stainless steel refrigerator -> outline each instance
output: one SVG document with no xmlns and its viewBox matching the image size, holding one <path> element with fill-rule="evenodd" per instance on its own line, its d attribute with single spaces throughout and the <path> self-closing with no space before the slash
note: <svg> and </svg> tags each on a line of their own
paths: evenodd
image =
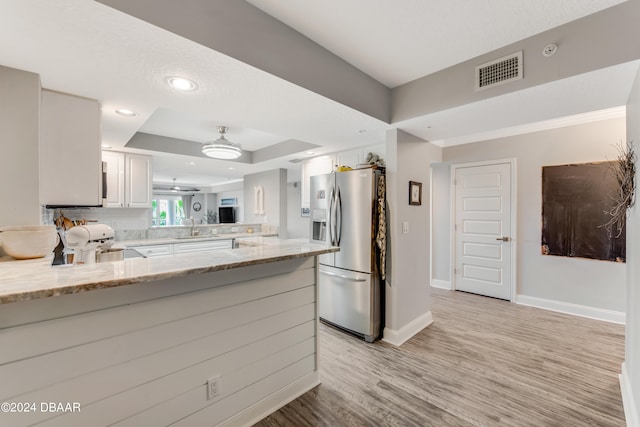
<svg viewBox="0 0 640 427">
<path fill-rule="evenodd" d="M 378 225 L 378 203 L 377 188 L 380 171 L 375 169 L 360 169 L 344 172 L 339 172 L 311 177 L 310 189 L 311 203 L 311 240 L 341 247 L 339 252 L 321 255 L 319 261 L 319 313 L 322 320 L 363 337 L 368 342 L 372 342 L 379 337 L 381 325 L 381 283 L 377 260 L 375 238 Z"/>
</svg>

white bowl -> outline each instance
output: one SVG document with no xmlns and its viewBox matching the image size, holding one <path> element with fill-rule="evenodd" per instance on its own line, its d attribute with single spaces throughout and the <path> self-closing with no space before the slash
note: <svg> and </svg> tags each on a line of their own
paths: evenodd
<svg viewBox="0 0 640 427">
<path fill-rule="evenodd" d="M 47 225 L 45 226 L 13 226 L 0 228 L 0 241 L 4 252 L 14 258 L 19 259 L 43 258 L 52 252 L 59 242 L 59 237 L 54 225 Z"/>
</svg>

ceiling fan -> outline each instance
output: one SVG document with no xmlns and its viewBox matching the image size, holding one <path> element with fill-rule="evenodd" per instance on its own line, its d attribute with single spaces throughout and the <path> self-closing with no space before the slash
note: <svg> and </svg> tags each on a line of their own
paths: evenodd
<svg viewBox="0 0 640 427">
<path fill-rule="evenodd" d="M 173 181 L 173 185 L 168 187 L 166 186 L 154 186 L 153 189 L 155 190 L 175 192 L 199 192 L 200 190 L 199 188 L 195 187 L 182 187 L 177 185 L 176 180 L 174 177 Z"/>
</svg>

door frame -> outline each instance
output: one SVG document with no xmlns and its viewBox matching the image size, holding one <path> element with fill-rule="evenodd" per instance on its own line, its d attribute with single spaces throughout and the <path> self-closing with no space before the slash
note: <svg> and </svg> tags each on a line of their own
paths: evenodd
<svg viewBox="0 0 640 427">
<path fill-rule="evenodd" d="M 508 163 L 510 166 L 510 181 L 511 227 L 511 231 L 510 235 L 511 243 L 511 294 L 510 301 L 515 303 L 516 299 L 517 283 L 516 284 L 517 275 L 517 246 L 518 242 L 517 235 L 517 199 L 516 158 L 508 158 L 504 159 L 500 159 L 474 162 L 451 164 L 450 190 L 450 256 L 451 262 L 450 267 L 451 289 L 456 291 L 456 277 L 455 273 L 456 259 L 456 242 L 455 227 L 457 220 L 455 179 L 457 170 L 463 168 L 494 165 Z"/>
</svg>

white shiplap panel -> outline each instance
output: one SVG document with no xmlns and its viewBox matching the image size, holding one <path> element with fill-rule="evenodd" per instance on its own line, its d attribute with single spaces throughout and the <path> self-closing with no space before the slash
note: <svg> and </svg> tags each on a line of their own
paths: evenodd
<svg viewBox="0 0 640 427">
<path fill-rule="evenodd" d="M 0 331 L 6 328 L 105 309 L 190 292 L 266 277 L 274 276 L 299 269 L 314 268 L 315 264 L 315 257 L 286 260 L 274 263 L 268 263 L 215 272 L 215 277 L 208 274 L 192 275 L 184 278 L 141 283 L 133 285 L 102 289 L 50 298 L 45 298 L 3 305 L 0 315 Z"/>
<path fill-rule="evenodd" d="M 247 387 L 240 392 L 233 395 L 218 404 L 209 406 L 171 425 L 177 427 L 209 426 L 216 425 L 241 411 L 242 409 L 258 403 L 265 397 L 275 393 L 280 389 L 292 383 L 299 378 L 313 371 L 315 367 L 314 356 L 312 355 L 291 365 L 274 375 L 265 378 Z"/>
<path fill-rule="evenodd" d="M 314 304 L 310 304 L 259 321 L 213 335 L 197 341 L 169 349 L 152 355 L 88 374 L 18 397 L 15 401 L 48 401 L 52 396 L 61 401 L 74 401 L 78 399 L 78 394 L 82 393 L 82 404 L 83 412 L 91 407 L 96 402 L 109 408 L 110 413 L 120 419 L 140 411 L 140 402 L 144 402 L 145 407 L 160 403 L 194 387 L 193 381 L 197 381 L 184 370 L 188 367 L 196 367 L 221 355 L 228 355 L 241 348 L 241 354 L 248 351 L 257 357 L 269 355 L 269 349 L 277 350 L 315 335 Z M 36 414 L 25 417 L 25 424 L 50 418 L 52 414 Z M 213 369 L 197 373 L 199 380 L 204 381 L 212 375 Z M 230 370 L 226 367 L 221 367 L 214 372 L 226 372 Z M 243 357 L 234 357 L 236 365 Z"/>
<path fill-rule="evenodd" d="M 0 364 L 70 347 L 146 328 L 160 322 L 168 322 L 234 305 L 251 298 L 256 299 L 313 284 L 315 279 L 313 269 L 306 269 L 262 279 L 257 279 L 241 283 L 215 288 L 216 292 L 202 291 L 155 300 L 151 302 L 119 307 L 106 311 L 101 311 L 13 328 L 0 330 L 0 340 L 3 350 L 0 354 Z M 175 286 L 180 286 L 180 279 L 173 279 Z"/>
<path fill-rule="evenodd" d="M 264 342 L 259 343 L 265 346 L 265 356 L 256 350 L 257 345 L 250 348 L 243 348 L 152 382 L 93 405 L 83 406 L 81 413 L 53 419 L 41 424 L 48 427 L 61 427 L 86 426 L 97 420 L 104 425 L 109 425 L 127 416 L 134 415 L 140 411 L 139 403 L 144 401 L 147 406 L 166 405 L 165 401 L 187 393 L 198 394 L 191 403 L 198 406 L 189 409 L 189 413 L 218 402 L 225 406 L 225 397 L 230 396 L 257 381 L 274 374 L 292 364 L 314 353 L 315 349 L 314 339 L 312 337 L 297 343 L 287 339 L 278 346 L 266 347 Z M 215 374 L 219 374 L 221 395 L 217 399 L 207 400 L 206 379 Z M 143 422 L 138 420 L 132 425 L 166 425 L 182 417 L 181 412 L 176 412 L 173 419 L 165 419 L 160 423 Z M 169 396 L 165 399 L 157 398 L 164 394 Z"/>
<path fill-rule="evenodd" d="M 304 288 L 190 317 L 90 343 L 0 366 L 0 397 L 7 399 L 54 383 L 141 357 L 221 331 L 248 323 L 313 302 L 315 298 L 315 285 Z M 80 319 L 70 333 L 85 328 Z M 161 311 L 150 314 L 155 316 L 157 322 L 162 322 Z M 189 310 L 184 304 L 176 304 L 175 310 Z M 155 300 L 146 304 L 155 304 Z M 116 320 L 108 317 L 104 320 Z M 217 293 L 215 289 L 208 292 Z"/>
</svg>

